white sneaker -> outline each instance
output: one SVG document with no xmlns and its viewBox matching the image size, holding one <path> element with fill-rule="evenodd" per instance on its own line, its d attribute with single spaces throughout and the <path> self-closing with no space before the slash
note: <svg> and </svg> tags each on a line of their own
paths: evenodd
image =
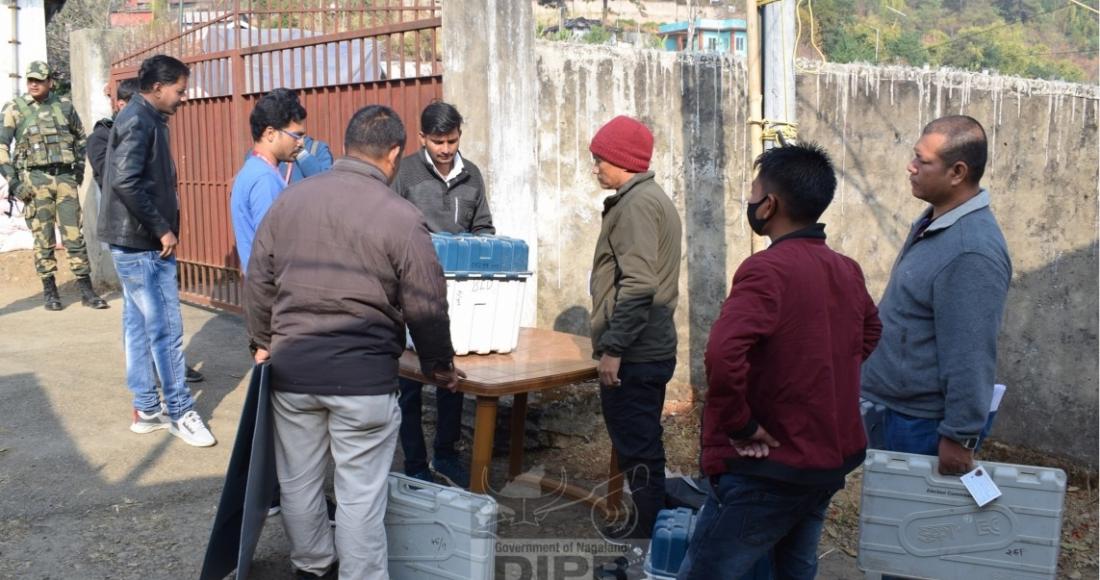
<svg viewBox="0 0 1100 580">
<path fill-rule="evenodd" d="M 146 434 L 158 430 L 169 428 L 170 419 L 167 414 L 166 406 L 162 403 L 158 411 L 154 413 L 146 413 L 133 408 L 132 421 L 130 428 L 133 433 Z"/>
<path fill-rule="evenodd" d="M 206 447 L 213 446 L 216 442 L 214 437 L 196 411 L 192 410 L 186 413 L 177 421 L 171 421 L 169 428 L 171 433 L 182 439 L 187 444 L 198 447 Z"/>
</svg>

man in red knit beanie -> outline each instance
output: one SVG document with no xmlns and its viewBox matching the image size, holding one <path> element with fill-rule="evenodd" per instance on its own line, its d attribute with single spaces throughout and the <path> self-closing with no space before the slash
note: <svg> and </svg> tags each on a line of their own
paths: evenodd
<svg viewBox="0 0 1100 580">
<path fill-rule="evenodd" d="M 592 139 L 593 172 L 602 188 L 616 191 L 605 199 L 601 231 L 595 248 L 590 287 L 593 302 L 591 328 L 594 357 L 599 360 L 600 390 L 603 415 L 618 462 L 632 493 L 635 519 L 604 530 L 611 539 L 649 538 L 658 511 L 665 507 L 665 456 L 660 422 L 667 382 L 672 378 L 676 363 L 677 333 L 673 318 L 677 302 L 681 252 L 681 221 L 675 206 L 655 180 L 649 168 L 654 138 L 646 126 L 629 117 L 618 116 L 602 127 Z"/>
</svg>

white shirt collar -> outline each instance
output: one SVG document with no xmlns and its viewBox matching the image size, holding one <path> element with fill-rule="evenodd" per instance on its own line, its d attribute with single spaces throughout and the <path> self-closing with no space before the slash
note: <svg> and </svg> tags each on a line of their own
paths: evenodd
<svg viewBox="0 0 1100 580">
<path fill-rule="evenodd" d="M 436 174 L 448 184 L 460 174 L 464 167 L 464 166 L 461 156 L 457 151 L 455 154 L 454 161 L 450 172 L 447 176 L 443 176 L 439 171 L 426 148 L 423 151 L 425 158 L 429 165 Z"/>
</svg>

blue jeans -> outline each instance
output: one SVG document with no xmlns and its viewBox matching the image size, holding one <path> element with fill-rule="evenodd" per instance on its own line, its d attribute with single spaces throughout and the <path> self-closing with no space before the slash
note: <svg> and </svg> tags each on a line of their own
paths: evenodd
<svg viewBox="0 0 1100 580">
<path fill-rule="evenodd" d="M 175 257 L 160 258 L 157 251 L 140 251 L 111 246 L 110 251 L 123 291 L 123 338 L 126 361 L 126 373 L 127 385 L 133 395 L 133 408 L 147 412 L 159 411 L 161 400 L 154 379 L 159 378 L 163 391 L 163 399 L 173 420 L 177 420 L 194 406 L 194 401 L 184 379 L 183 330 L 177 283 Z M 154 365 L 157 376 L 152 375 Z"/>
<path fill-rule="evenodd" d="M 422 384 L 402 377 L 399 381 L 400 390 L 399 401 L 402 419 L 399 431 L 400 440 L 405 460 L 404 466 L 406 475 L 418 474 L 428 469 L 427 451 L 424 436 L 422 418 Z M 464 396 L 462 392 L 452 392 L 439 387 L 436 392 L 437 419 L 434 444 L 434 457 L 439 458 L 456 458 L 458 454 L 455 448 L 461 434 L 461 421 Z"/>
<path fill-rule="evenodd" d="M 740 579 L 751 573 L 759 576 L 758 561 L 773 552 L 773 577 L 782 580 L 813 580 L 817 570 L 817 548 L 829 503 L 838 488 L 795 485 L 756 477 L 725 473 L 718 478 L 717 485 L 713 485 L 698 518 L 688 552 L 677 576 L 679 580 L 698 580 Z"/>
<path fill-rule="evenodd" d="M 942 419 L 933 419 L 914 417 L 887 409 L 882 413 L 881 426 L 886 450 L 934 456 L 938 456 L 938 450 L 940 437 L 937 429 Z M 979 436 L 979 444 L 987 436 L 993 422 L 995 414 L 991 414 Z"/>
</svg>

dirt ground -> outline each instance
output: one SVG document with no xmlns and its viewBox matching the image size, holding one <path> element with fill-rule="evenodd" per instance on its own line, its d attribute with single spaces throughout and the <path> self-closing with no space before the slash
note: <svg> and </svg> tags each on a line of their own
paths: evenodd
<svg viewBox="0 0 1100 580">
<path fill-rule="evenodd" d="M 206 381 L 192 386 L 199 410 L 220 442 L 208 450 L 188 447 L 165 431 L 139 436 L 128 431 L 130 404 L 124 381 L 119 294 L 107 293 L 111 309 L 98 312 L 81 306 L 60 252 L 63 312 L 47 312 L 41 308 L 40 289 L 28 252 L 0 254 L 0 578 L 41 579 L 167 579 L 197 577 L 243 403 L 249 363 L 243 325 L 235 316 L 187 306 L 183 307 L 186 359 L 206 374 Z M 586 578 L 592 578 L 590 566 L 632 553 L 601 541 L 596 530 L 605 522 L 589 508 L 519 485 L 504 486 L 505 460 L 494 461 L 493 494 L 502 506 L 497 532 L 503 543 L 519 544 L 568 542 L 588 553 Z M 1072 465 L 1063 465 L 1072 476 L 1063 525 L 1061 578 L 1097 578 L 1097 494 L 1095 476 L 1074 471 Z M 861 578 L 857 567 L 859 472 L 834 501 L 820 548 L 820 579 Z M 526 466 L 594 487 L 604 480 L 609 446 L 602 428 L 594 436 L 554 448 L 528 452 Z M 278 517 L 269 519 L 257 550 L 253 577 L 277 580 L 291 577 L 285 537 Z M 693 473 L 697 455 L 697 420 L 690 414 L 666 418 L 666 441 L 671 469 Z M 1051 460 L 992 444 L 984 454 L 987 459 L 1051 465 Z M 525 577 L 516 562 L 497 557 L 497 578 L 554 577 L 550 567 Z M 640 565 L 634 565 L 629 577 L 641 578 Z M 393 467 L 401 466 L 399 453 Z"/>
</svg>

